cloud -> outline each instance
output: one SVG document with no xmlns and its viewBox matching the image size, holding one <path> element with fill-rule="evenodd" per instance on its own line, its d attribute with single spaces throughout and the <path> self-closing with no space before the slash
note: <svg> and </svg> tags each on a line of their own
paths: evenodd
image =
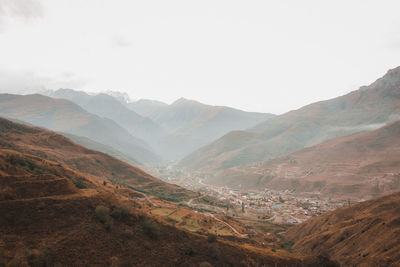
<svg viewBox="0 0 400 267">
<path fill-rule="evenodd" d="M 87 83 L 85 81 L 77 77 L 72 73 L 68 72 L 62 73 L 56 76 L 52 77 L 47 76 L 39 75 L 31 71 L 15 71 L 1 70 L 0 68 L 0 93 L 11 93 L 24 94 L 38 92 L 52 89 L 65 88 L 79 88 L 85 85 Z"/>
<path fill-rule="evenodd" d="M 2 30 L 7 19 L 21 19 L 27 21 L 40 18 L 44 16 L 44 10 L 42 4 L 37 0 L 0 0 L 0 30 Z"/>
</svg>

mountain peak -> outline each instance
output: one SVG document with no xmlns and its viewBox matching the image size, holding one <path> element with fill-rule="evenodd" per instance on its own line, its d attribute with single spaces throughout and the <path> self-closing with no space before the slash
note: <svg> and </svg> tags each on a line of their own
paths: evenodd
<svg viewBox="0 0 400 267">
<path fill-rule="evenodd" d="M 171 106 L 181 105 L 188 104 L 205 105 L 195 100 L 189 99 L 182 97 L 178 99 L 171 104 Z"/>
</svg>

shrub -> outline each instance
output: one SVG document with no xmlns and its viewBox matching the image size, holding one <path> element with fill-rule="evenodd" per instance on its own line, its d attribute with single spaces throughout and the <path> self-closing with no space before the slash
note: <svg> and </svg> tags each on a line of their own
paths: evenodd
<svg viewBox="0 0 400 267">
<path fill-rule="evenodd" d="M 106 207 L 100 205 L 98 206 L 97 206 L 95 210 L 96 216 L 102 223 L 106 223 L 110 218 L 109 211 Z"/>
<path fill-rule="evenodd" d="M 160 234 L 160 228 L 159 224 L 146 218 L 145 218 L 142 225 L 144 233 L 152 239 L 158 239 Z"/>
</svg>

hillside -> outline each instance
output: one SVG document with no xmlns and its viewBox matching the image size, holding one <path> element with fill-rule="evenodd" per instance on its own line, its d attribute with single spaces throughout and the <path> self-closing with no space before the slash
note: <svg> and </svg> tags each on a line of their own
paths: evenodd
<svg viewBox="0 0 400 267">
<path fill-rule="evenodd" d="M 363 87 L 346 95 L 329 100 L 315 103 L 270 119 L 260 124 L 248 131 L 239 131 L 231 132 L 214 142 L 201 148 L 185 158 L 180 162 L 180 166 L 202 171 L 227 169 L 231 167 L 269 160 L 303 148 L 311 146 L 336 137 L 343 136 L 362 131 L 376 129 L 388 122 L 398 120 L 400 116 L 400 67 L 388 71 L 384 76 L 368 86 Z"/>
<path fill-rule="evenodd" d="M 67 138 L 59 134 L 39 128 L 36 128 L 14 123 L 8 120 L 0 118 L 0 147 L 14 150 L 22 153 L 26 153 L 42 157 L 46 159 L 64 164 L 69 167 L 91 177 L 102 180 L 109 180 L 117 183 L 129 185 L 143 191 L 162 197 L 187 199 L 194 195 L 194 193 L 179 187 L 165 183 L 153 177 L 139 169 L 106 154 L 88 149 L 74 143 Z"/>
<path fill-rule="evenodd" d="M 87 111 L 98 116 L 110 119 L 116 122 L 134 136 L 144 140 L 149 144 L 153 143 L 164 135 L 163 129 L 157 124 L 148 118 L 140 115 L 127 107 L 117 99 L 110 95 L 102 93 L 94 95 L 90 95 L 82 91 L 77 91 L 70 89 L 57 89 L 59 90 L 49 92 L 48 95 L 54 98 L 60 98 L 69 100 L 77 104 Z"/>
<path fill-rule="evenodd" d="M 159 142 L 158 146 L 163 156 L 172 159 L 179 159 L 214 140 L 233 130 L 242 130 L 253 126 L 272 117 L 272 114 L 267 114 L 250 112 L 246 112 L 228 107 L 207 105 L 191 100 L 181 98 L 170 105 L 159 109 L 151 114 L 149 117 L 163 127 L 169 134 Z"/>
<path fill-rule="evenodd" d="M 144 141 L 133 136 L 113 121 L 105 118 L 101 118 L 86 111 L 79 106 L 67 100 L 59 99 L 54 99 L 46 96 L 38 95 L 24 95 L 0 94 L 0 116 L 23 121 L 52 130 L 76 135 L 86 137 L 99 143 L 113 147 L 120 151 L 137 160 L 144 163 L 152 163 L 159 162 L 159 158 Z"/>
<path fill-rule="evenodd" d="M 325 197 L 335 199 L 351 199 L 358 200 L 370 198 L 393 192 L 400 191 L 400 120 L 373 131 L 368 131 L 334 139 L 308 148 L 303 149 L 279 158 L 251 166 L 230 168 L 209 179 L 208 182 L 223 185 L 252 189 L 268 188 L 280 190 L 288 189 L 298 193 L 307 192 L 318 193 Z"/>
<path fill-rule="evenodd" d="M 313 218 L 299 225 L 289 228 L 285 236 L 295 242 L 292 247 L 296 252 L 319 254 L 327 255 L 338 262 L 343 266 L 400 266 L 400 193 L 396 193 L 391 195 L 345 207 L 321 216 Z"/>
<path fill-rule="evenodd" d="M 8 266 L 233 266 L 237 265 L 246 266 L 334 266 L 332 262 L 323 257 L 303 256 L 292 254 L 279 250 L 274 252 L 243 244 L 239 241 L 230 241 L 219 237 L 213 239 L 207 238 L 207 234 L 192 232 L 188 225 L 175 225 L 171 219 L 156 214 L 154 207 L 159 210 L 164 206 L 177 212 L 184 212 L 186 218 L 193 216 L 202 216 L 201 221 L 211 221 L 199 214 L 174 204 L 157 199 L 131 189 L 127 184 L 137 188 L 148 189 L 147 185 L 164 189 L 169 195 L 178 194 L 190 196 L 189 192 L 172 185 L 166 184 L 146 174 L 141 171 L 107 155 L 81 147 L 60 135 L 40 128 L 30 127 L 1 119 L 0 124 L 0 220 L 0 264 Z"/>
<path fill-rule="evenodd" d="M 87 148 L 98 151 L 102 152 L 120 160 L 124 161 L 129 164 L 136 166 L 142 165 L 140 162 L 126 154 L 121 152 L 114 148 L 94 141 L 88 138 L 71 134 L 65 133 L 60 133 L 72 141 Z"/>
</svg>

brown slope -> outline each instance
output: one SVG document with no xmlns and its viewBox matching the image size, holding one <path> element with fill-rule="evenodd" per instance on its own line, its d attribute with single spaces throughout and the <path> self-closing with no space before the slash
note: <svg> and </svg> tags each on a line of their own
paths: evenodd
<svg viewBox="0 0 400 267">
<path fill-rule="evenodd" d="M 400 193 L 396 193 L 391 195 L 363 202 L 328 213 L 322 216 L 316 217 L 296 226 L 290 228 L 285 235 L 294 242 L 293 248 L 297 251 L 304 253 L 325 254 L 338 261 L 344 266 L 400 266 Z"/>
<path fill-rule="evenodd" d="M 44 129 L 26 126 L 22 124 L 17 124 L 5 119 L 0 119 L 0 148 L 11 149 L 20 152 L 35 155 L 46 159 L 64 164 L 70 168 L 100 180 L 108 180 L 119 183 L 123 183 L 149 193 L 165 198 L 180 200 L 183 199 L 188 199 L 195 195 L 194 193 L 174 185 L 168 184 L 157 179 L 137 168 L 103 153 L 88 149 L 74 143 L 67 138 L 59 134 Z"/>
<path fill-rule="evenodd" d="M 153 216 L 145 210 L 143 201 L 120 194 L 120 189 L 110 185 L 105 186 L 95 177 L 88 176 L 68 166 L 63 162 L 54 161 L 55 152 L 63 152 L 67 159 L 73 149 L 83 153 L 84 148 L 72 144 L 63 137 L 44 130 L 2 120 L 0 131 L 2 138 L 8 141 L 8 149 L 0 148 L 0 264 L 10 266 L 266 266 L 332 266 L 328 260 L 320 257 L 300 257 L 279 252 L 274 253 L 243 246 L 237 243 L 222 241 L 208 242 L 206 237 L 181 230 Z M 42 147 L 41 157 L 26 153 L 26 151 L 38 154 L 36 149 L 28 148 L 23 153 L 16 151 L 20 149 L 11 135 L 17 135 L 21 142 L 30 140 L 36 144 L 31 146 Z M 98 212 L 99 206 L 105 207 L 106 212 Z M 90 169 L 92 162 L 86 162 L 86 167 Z M 102 160 L 92 150 L 95 159 Z M 36 136 L 33 141 L 31 135 Z"/>
<path fill-rule="evenodd" d="M 379 196 L 400 190 L 400 120 L 374 131 L 360 133 L 348 136 L 336 138 L 318 145 L 303 149 L 283 157 L 249 167 L 239 167 L 226 170 L 213 179 L 214 183 L 236 186 L 240 184 L 244 187 L 253 189 L 268 188 L 283 190 L 289 189 L 298 192 L 308 192 L 319 193 L 324 197 L 359 200 Z"/>
<path fill-rule="evenodd" d="M 248 131 L 239 133 L 233 132 L 206 146 L 201 148 L 181 161 L 180 166 L 194 169 L 211 170 L 225 169 L 231 167 L 269 160 L 309 146 L 314 145 L 333 138 L 367 130 L 377 129 L 385 123 L 399 119 L 400 115 L 400 67 L 388 71 L 386 75 L 370 85 L 361 88 L 346 95 L 326 101 L 321 101 L 270 119 Z M 241 136 L 246 136 L 244 141 Z"/>
<path fill-rule="evenodd" d="M 0 116 L 19 120 L 52 130 L 86 137 L 97 142 L 113 147 L 125 153 L 143 163 L 151 163 L 158 162 L 160 159 L 153 153 L 151 149 L 143 140 L 136 138 L 112 120 L 99 117 L 88 112 L 76 104 L 64 99 L 55 99 L 37 94 L 27 95 L 0 94 Z"/>
</svg>

